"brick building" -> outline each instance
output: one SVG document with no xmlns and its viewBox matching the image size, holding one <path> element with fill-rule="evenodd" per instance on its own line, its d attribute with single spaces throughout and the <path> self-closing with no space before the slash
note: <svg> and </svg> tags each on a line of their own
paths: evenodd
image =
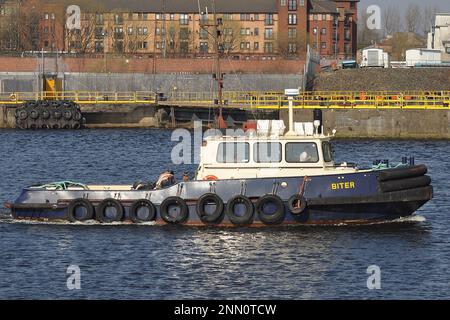
<svg viewBox="0 0 450 320">
<path fill-rule="evenodd" d="M 77 1 L 81 8 L 81 30 L 65 31 L 65 9 L 68 4 L 61 0 L 0 0 L 0 8 L 5 7 L 5 3 L 33 3 L 39 16 L 39 23 L 34 22 L 32 29 L 38 33 L 38 38 L 32 41 L 29 50 L 63 51 L 78 53 L 110 53 L 147 54 L 168 57 L 209 55 L 215 51 L 214 37 L 209 34 L 215 31 L 211 26 L 214 20 L 214 14 L 223 21 L 222 34 L 223 50 L 226 55 L 235 59 L 267 58 L 276 56 L 293 57 L 304 55 L 307 43 L 328 58 L 347 58 L 354 57 L 356 53 L 356 40 L 357 4 L 359 0 L 215 0 L 215 11 L 210 0 L 113 0 Z M 0 39 L 8 40 L 8 31 L 1 31 Z M 4 40 L 0 45 L 2 50 L 8 50 Z M 18 48 L 24 50 L 24 46 L 15 46 Z M 7 15 L 5 11 L 2 17 Z"/>
</svg>

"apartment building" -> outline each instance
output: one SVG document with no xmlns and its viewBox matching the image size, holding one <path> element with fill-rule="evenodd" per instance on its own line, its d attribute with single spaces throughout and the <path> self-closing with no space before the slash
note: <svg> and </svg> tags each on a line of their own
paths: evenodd
<svg viewBox="0 0 450 320">
<path fill-rule="evenodd" d="M 32 1 L 39 4 L 38 40 L 34 41 L 35 50 L 53 51 L 57 50 L 75 53 L 121 53 L 166 56 L 208 56 L 217 51 L 214 23 L 219 19 L 220 43 L 219 50 L 231 58 L 240 59 L 248 59 L 254 57 L 271 57 L 275 56 L 292 57 L 304 55 L 308 43 L 323 55 L 321 56 L 332 58 L 346 58 L 355 56 L 356 44 L 357 0 L 254 0 L 250 1 L 232 0 L 214 0 L 215 8 L 210 0 L 96 0 L 94 5 L 89 1 L 78 1 L 81 9 L 81 28 L 77 30 L 65 30 L 65 7 L 62 1 L 54 0 L 22 0 L 21 2 Z M 14 2 L 18 0 L 0 0 Z"/>
</svg>

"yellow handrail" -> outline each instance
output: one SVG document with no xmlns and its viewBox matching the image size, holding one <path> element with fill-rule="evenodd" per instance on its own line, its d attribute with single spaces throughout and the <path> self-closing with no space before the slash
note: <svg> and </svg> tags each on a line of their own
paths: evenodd
<svg viewBox="0 0 450 320">
<path fill-rule="evenodd" d="M 419 109 L 449 109 L 450 101 L 450 91 L 316 91 L 312 92 L 302 92 L 294 101 L 294 107 L 308 109 L 312 108 L 363 109 L 390 108 Z M 0 93 L 0 104 L 21 104 L 26 101 L 46 99 L 51 100 L 70 100 L 79 104 L 94 105 L 108 104 L 112 105 L 123 104 L 154 104 L 158 102 L 156 94 L 151 91 L 110 92 L 106 91 L 67 91 L 63 92 L 16 92 Z M 288 102 L 283 92 L 273 91 L 223 91 L 223 98 L 226 106 L 243 108 L 260 109 L 284 109 L 288 107 Z M 160 102 L 164 104 L 174 104 L 182 106 L 212 106 L 218 94 L 214 92 L 180 92 L 174 91 L 165 95 L 165 99 Z"/>
</svg>

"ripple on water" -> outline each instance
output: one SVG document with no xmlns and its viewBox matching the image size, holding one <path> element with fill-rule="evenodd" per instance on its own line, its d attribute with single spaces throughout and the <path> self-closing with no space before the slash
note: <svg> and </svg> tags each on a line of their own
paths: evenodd
<svg viewBox="0 0 450 320">
<path fill-rule="evenodd" d="M 392 222 L 366 226 L 303 226 L 255 229 L 249 228 L 201 228 L 143 225 L 102 225 L 95 222 L 76 224 L 14 221 L 5 210 L 0 210 L 0 298 L 73 298 L 96 299 L 116 298 L 133 299 L 269 299 L 324 299 L 347 298 L 374 299 L 450 298 L 450 276 L 447 270 L 450 263 L 450 210 L 449 165 L 447 161 L 450 145 L 447 141 L 362 141 L 337 141 L 335 146 L 337 161 L 353 161 L 369 167 L 374 159 L 401 160 L 402 156 L 415 156 L 417 162 L 428 164 L 435 191 L 435 198 L 411 217 Z M 70 132 L 0 130 L 0 148 L 6 156 L 0 157 L 0 202 L 14 199 L 24 185 L 50 181 L 71 180 L 89 183 L 129 183 L 138 180 L 154 180 L 161 171 L 171 167 L 180 178 L 184 171 L 195 172 L 196 165 L 173 166 L 169 163 L 171 147 L 178 142 L 170 142 L 171 132 L 162 130 L 86 130 Z M 82 274 L 82 290 L 75 292 L 66 290 L 67 265 L 79 264 Z M 382 273 L 382 290 L 369 291 L 366 286 L 369 265 L 379 265 Z"/>
</svg>

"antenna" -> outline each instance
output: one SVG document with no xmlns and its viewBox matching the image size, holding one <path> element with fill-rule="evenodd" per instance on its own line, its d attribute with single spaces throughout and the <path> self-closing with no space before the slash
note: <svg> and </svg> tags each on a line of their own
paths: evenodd
<svg viewBox="0 0 450 320">
<path fill-rule="evenodd" d="M 220 59 L 222 54 L 224 50 L 224 46 L 222 42 L 222 37 L 223 33 L 221 29 L 223 25 L 223 21 L 222 18 L 218 18 L 217 15 L 215 3 L 215 0 L 212 0 L 211 3 L 214 19 L 213 24 L 203 23 L 201 16 L 200 21 L 200 25 L 201 29 L 205 30 L 214 40 L 216 53 L 216 72 L 213 77 L 217 84 L 218 96 L 214 103 L 218 105 L 219 111 L 218 115 L 216 118 L 216 126 L 220 129 L 225 129 L 227 126 L 223 118 L 223 74 L 221 70 L 221 63 Z M 202 15 L 200 4 L 200 0 L 198 0 L 199 10 L 199 14 Z M 212 34 L 208 29 L 208 27 L 214 27 L 214 31 Z M 206 15 L 208 15 L 208 9 L 206 5 Z"/>
</svg>

